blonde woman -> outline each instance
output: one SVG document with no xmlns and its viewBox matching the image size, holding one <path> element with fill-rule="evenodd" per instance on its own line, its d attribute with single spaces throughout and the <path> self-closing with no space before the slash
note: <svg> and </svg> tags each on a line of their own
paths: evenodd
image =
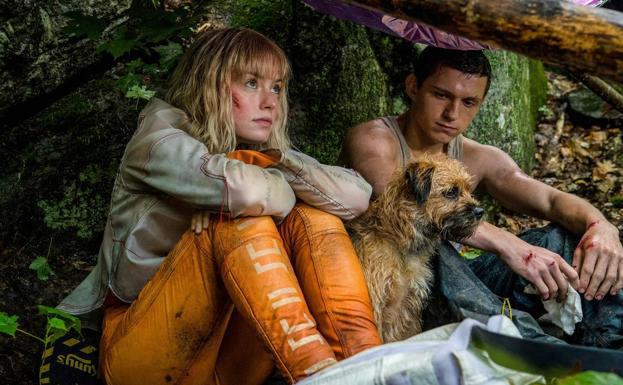
<svg viewBox="0 0 623 385">
<path fill-rule="evenodd" d="M 291 150 L 286 131 L 289 64 L 282 50 L 261 34 L 247 29 L 224 29 L 201 33 L 185 54 L 175 72 L 166 102 L 154 98 L 140 114 L 137 130 L 126 147 L 112 193 L 111 208 L 96 268 L 59 308 L 84 316 L 103 308 L 100 372 L 106 384 L 261 384 L 276 366 L 290 384 L 357 352 L 380 343 L 361 269 L 341 220 L 355 217 L 367 208 L 371 188 L 358 174 L 346 169 L 321 164 L 304 154 Z M 195 210 L 207 210 L 213 214 L 207 223 L 202 215 L 195 216 L 197 233 L 188 229 Z"/>
</svg>

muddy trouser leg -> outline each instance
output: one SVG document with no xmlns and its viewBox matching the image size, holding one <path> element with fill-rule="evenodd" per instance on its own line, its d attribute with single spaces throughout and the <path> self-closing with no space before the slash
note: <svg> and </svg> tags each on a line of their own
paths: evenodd
<svg viewBox="0 0 623 385">
<path fill-rule="evenodd" d="M 277 229 L 270 217 L 255 217 L 220 223 L 215 227 L 214 255 L 219 264 L 224 284 L 237 310 L 248 323 L 253 326 L 263 343 L 271 352 L 276 365 L 286 380 L 291 383 L 299 380 L 327 366 L 336 362 L 334 353 L 316 327 L 316 323 L 308 308 Z"/>
<path fill-rule="evenodd" d="M 341 220 L 335 216 L 304 204 L 297 204 L 279 228 L 281 235 L 309 307 L 318 324 L 318 328 L 329 344 L 338 360 L 351 356 L 365 349 L 382 344 L 375 323 L 370 299 L 362 269 L 354 248 Z"/>
<path fill-rule="evenodd" d="M 515 323 L 524 337 L 551 342 L 561 343 L 562 341 L 545 333 L 535 320 L 545 313 L 539 296 L 522 293 L 528 282 L 514 273 L 492 253 L 486 253 L 472 261 L 465 261 L 448 242 L 442 246 L 436 268 L 436 289 L 441 295 L 440 303 L 447 301 L 453 316 L 459 318 L 471 317 L 484 321 L 488 316 L 501 313 L 502 299 L 508 297 L 513 308 L 513 315 Z M 605 347 L 620 348 L 623 340 L 623 293 L 616 296 L 608 296 L 601 301 L 586 301 L 582 299 L 584 318 L 576 327 L 576 333 L 569 340 L 575 343 Z M 546 227 L 525 232 L 520 237 L 529 243 L 546 248 L 559 254 L 570 263 L 578 240 L 560 227 L 551 225 Z"/>
<path fill-rule="evenodd" d="M 223 285 L 218 267 L 212 255 L 212 243 L 206 231 L 198 236 L 189 231 L 183 235 L 175 247 L 164 260 L 155 275 L 144 287 L 138 297 L 128 309 L 118 306 L 106 309 L 101 342 L 100 371 L 105 382 L 110 385 L 117 384 L 129 385 L 138 384 L 214 384 L 214 367 L 219 348 L 232 311 L 233 305 Z"/>
<path fill-rule="evenodd" d="M 268 216 L 234 221 L 212 221 L 209 230 L 197 236 L 189 232 L 185 234 L 128 310 L 124 312 L 110 310 L 106 313 L 102 343 L 101 371 L 107 384 L 202 384 L 225 383 L 217 380 L 216 360 L 234 305 L 271 353 L 282 373 L 289 382 L 294 382 L 335 361 L 331 348 L 320 334 L 306 305 L 274 223 Z"/>
</svg>

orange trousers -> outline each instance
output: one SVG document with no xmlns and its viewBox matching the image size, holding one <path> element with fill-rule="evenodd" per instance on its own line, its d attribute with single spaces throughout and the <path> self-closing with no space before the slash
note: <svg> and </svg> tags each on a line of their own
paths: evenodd
<svg viewBox="0 0 623 385">
<path fill-rule="evenodd" d="M 340 219 L 304 204 L 297 204 L 282 224 L 277 227 L 271 217 L 257 217 L 220 221 L 214 217 L 207 230 L 198 235 L 187 231 L 131 306 L 115 305 L 106 308 L 101 343 L 100 370 L 107 385 L 160 384 L 262 384 L 276 365 L 285 379 L 293 383 L 339 360 L 381 343 L 375 324 L 364 276 L 351 242 Z"/>
</svg>

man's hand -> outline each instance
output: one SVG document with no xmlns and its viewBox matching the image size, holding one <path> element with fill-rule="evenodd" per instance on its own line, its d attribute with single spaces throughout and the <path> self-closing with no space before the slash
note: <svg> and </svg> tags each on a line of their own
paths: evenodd
<svg viewBox="0 0 623 385">
<path fill-rule="evenodd" d="M 511 251 L 506 255 L 501 255 L 502 259 L 508 264 L 511 269 L 532 283 L 539 292 L 544 301 L 555 297 L 560 303 L 567 297 L 569 283 L 572 287 L 577 288 L 579 283 L 579 278 L 577 272 L 559 255 L 547 249 L 531 245 L 520 239 L 515 237 L 512 247 L 506 249 Z"/>
<path fill-rule="evenodd" d="M 597 220 L 589 224 L 574 253 L 572 265 L 580 275 L 579 293 L 584 293 L 585 299 L 590 300 L 594 299 L 601 300 L 608 292 L 615 296 L 623 287 L 623 247 L 620 242 L 618 229 L 605 220 Z"/>
</svg>

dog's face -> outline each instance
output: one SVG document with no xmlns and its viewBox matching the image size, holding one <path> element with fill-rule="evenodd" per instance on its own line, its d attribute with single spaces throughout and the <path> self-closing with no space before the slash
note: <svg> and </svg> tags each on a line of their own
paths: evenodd
<svg viewBox="0 0 623 385">
<path fill-rule="evenodd" d="M 411 199 L 413 204 L 407 206 L 412 212 L 414 221 L 420 226 L 431 226 L 440 233 L 442 238 L 459 241 L 473 234 L 482 217 L 484 210 L 478 206 L 478 202 L 471 196 L 471 178 L 459 161 L 445 157 L 423 157 L 407 165 L 403 174 L 405 187 L 403 191 L 407 199 Z"/>
</svg>

